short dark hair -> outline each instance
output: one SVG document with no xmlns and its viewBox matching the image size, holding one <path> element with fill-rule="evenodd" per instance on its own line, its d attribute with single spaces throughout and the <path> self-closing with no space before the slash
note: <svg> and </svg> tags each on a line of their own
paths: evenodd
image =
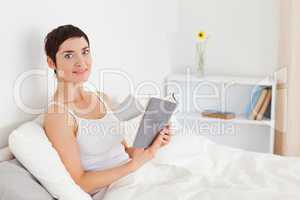
<svg viewBox="0 0 300 200">
<path fill-rule="evenodd" d="M 63 25 L 58 27 L 54 29 L 46 35 L 45 40 L 44 39 L 45 44 L 44 48 L 47 56 L 49 56 L 56 65 L 56 54 L 61 44 L 66 40 L 70 38 L 77 37 L 84 37 L 88 44 L 89 46 L 89 40 L 87 35 L 79 28 L 73 25 L 69 24 L 67 25 Z M 54 71 L 56 74 L 56 69 Z"/>
</svg>

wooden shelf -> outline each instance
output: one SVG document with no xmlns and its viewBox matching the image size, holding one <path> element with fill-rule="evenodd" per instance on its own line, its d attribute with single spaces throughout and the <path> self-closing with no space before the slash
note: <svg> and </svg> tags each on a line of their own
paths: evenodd
<svg viewBox="0 0 300 200">
<path fill-rule="evenodd" d="M 205 76 L 201 78 L 198 77 L 194 75 L 184 74 L 172 74 L 168 76 L 167 77 L 167 81 L 178 81 L 183 82 L 190 81 L 195 82 L 205 81 L 217 83 L 230 83 L 234 84 L 251 85 L 270 86 L 274 85 L 274 81 L 272 77 L 250 77 L 230 76 Z"/>
<path fill-rule="evenodd" d="M 241 115 L 235 117 L 237 118 L 226 120 L 227 119 L 222 119 L 205 117 L 201 116 L 201 113 L 193 112 L 189 112 L 191 113 L 185 113 L 175 114 L 178 115 L 180 117 L 184 117 L 185 119 L 189 119 L 202 121 L 207 122 L 214 122 L 229 123 L 240 124 L 259 125 L 268 126 L 272 126 L 272 122 L 270 119 L 266 119 L 266 118 L 260 121 L 256 120 L 251 120 L 247 118 L 248 117 Z"/>
</svg>

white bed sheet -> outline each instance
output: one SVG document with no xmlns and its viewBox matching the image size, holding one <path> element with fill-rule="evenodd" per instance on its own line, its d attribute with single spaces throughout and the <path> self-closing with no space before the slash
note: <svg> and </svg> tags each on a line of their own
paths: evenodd
<svg viewBox="0 0 300 200">
<path fill-rule="evenodd" d="M 114 200 L 118 199 L 127 200 L 149 200 L 153 199 L 176 200 L 211 200 L 219 199 L 242 200 L 252 199 L 275 200 L 300 199 L 300 158 L 284 157 L 266 154 L 245 151 L 216 144 L 201 136 L 185 138 L 189 145 L 190 152 L 186 152 L 184 156 L 177 158 L 176 163 L 168 164 L 163 164 L 153 161 L 148 163 L 135 172 L 128 175 L 111 184 L 103 194 L 105 196 L 95 194 L 94 200 Z M 183 147 L 182 143 L 177 146 L 176 141 L 181 141 L 178 138 L 170 145 L 174 147 L 178 146 L 178 151 Z"/>
</svg>

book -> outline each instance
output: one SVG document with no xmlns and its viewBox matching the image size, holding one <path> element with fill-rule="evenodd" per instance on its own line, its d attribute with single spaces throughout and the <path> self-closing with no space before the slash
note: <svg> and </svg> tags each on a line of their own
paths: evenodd
<svg viewBox="0 0 300 200">
<path fill-rule="evenodd" d="M 271 89 L 268 89 L 267 92 L 267 94 L 261 107 L 256 117 L 256 120 L 262 120 L 266 111 L 267 111 L 268 105 L 269 105 L 271 101 L 272 93 Z"/>
<path fill-rule="evenodd" d="M 215 118 L 222 119 L 231 119 L 235 118 L 235 113 L 231 112 L 224 112 L 213 110 L 206 110 L 201 113 L 203 117 Z"/>
<path fill-rule="evenodd" d="M 255 86 L 251 94 L 250 101 L 246 107 L 245 112 L 246 116 L 249 118 L 250 118 L 252 111 L 254 108 L 260 96 L 262 91 L 264 88 L 261 86 Z"/>
<path fill-rule="evenodd" d="M 251 113 L 249 119 L 254 120 L 255 120 L 261 108 L 268 93 L 268 89 L 266 88 L 264 88 L 261 93 L 256 104 Z"/>
<path fill-rule="evenodd" d="M 169 100 L 166 100 L 154 97 L 151 97 L 148 102 L 148 104 L 142 118 L 135 138 L 133 143 L 133 147 L 138 148 L 148 148 L 151 144 L 159 132 L 169 121 L 171 117 L 177 106 L 177 103 Z"/>
<path fill-rule="evenodd" d="M 271 102 L 270 102 L 266 111 L 264 115 L 264 118 L 271 119 L 271 105 L 272 99 L 271 97 Z"/>
</svg>

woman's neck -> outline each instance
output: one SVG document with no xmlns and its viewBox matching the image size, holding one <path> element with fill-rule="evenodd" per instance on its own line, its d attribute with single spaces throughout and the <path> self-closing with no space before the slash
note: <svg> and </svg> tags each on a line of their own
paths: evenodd
<svg viewBox="0 0 300 200">
<path fill-rule="evenodd" d="M 84 92 L 82 84 L 75 84 L 70 82 L 58 81 L 58 83 L 56 91 L 54 95 L 54 99 L 57 101 L 64 103 L 69 103 L 78 101 L 83 100 L 84 96 L 83 97 L 83 92 Z"/>
</svg>

